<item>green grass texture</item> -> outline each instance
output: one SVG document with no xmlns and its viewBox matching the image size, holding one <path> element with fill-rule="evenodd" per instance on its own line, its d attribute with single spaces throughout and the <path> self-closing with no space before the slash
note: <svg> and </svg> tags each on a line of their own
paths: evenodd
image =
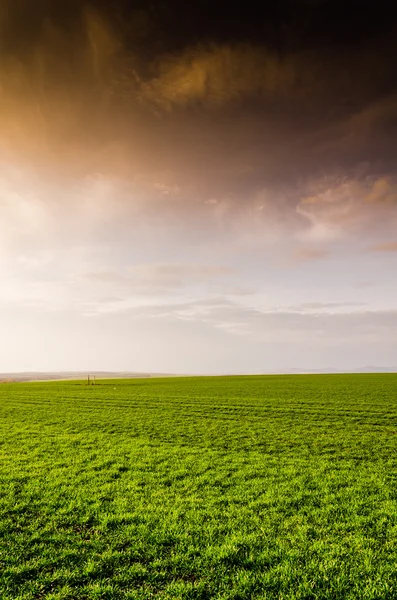
<svg viewBox="0 0 397 600">
<path fill-rule="evenodd" d="M 397 374 L 359 375 L 319 375 L 173 378 L 100 381 L 95 386 L 74 382 L 4 384 L 0 386 L 0 594 L 1 600 L 158 599 L 224 600 L 397 599 Z"/>
</svg>

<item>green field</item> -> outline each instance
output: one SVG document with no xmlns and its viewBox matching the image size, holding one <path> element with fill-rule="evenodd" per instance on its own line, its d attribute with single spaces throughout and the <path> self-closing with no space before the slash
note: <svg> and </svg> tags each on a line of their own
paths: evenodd
<svg viewBox="0 0 397 600">
<path fill-rule="evenodd" d="M 0 599 L 10 599 L 242 599 L 397 599 L 397 375 L 329 375 L 153 379 L 105 382 L 89 387 L 81 382 L 6 384 L 0 386 Z"/>
</svg>

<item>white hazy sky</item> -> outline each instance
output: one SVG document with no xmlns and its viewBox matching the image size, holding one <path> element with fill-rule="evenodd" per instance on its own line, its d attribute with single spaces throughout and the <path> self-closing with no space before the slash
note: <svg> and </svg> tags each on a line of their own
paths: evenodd
<svg viewBox="0 0 397 600">
<path fill-rule="evenodd" d="M 358 186 L 349 211 L 345 211 L 346 194 L 352 193 L 336 185 L 308 201 L 299 197 L 284 219 L 272 214 L 264 199 L 250 201 L 249 210 L 238 211 L 214 201 L 195 208 L 194 215 L 162 214 L 161 205 L 147 206 L 121 183 L 98 175 L 85 179 L 80 186 L 61 189 L 42 186 L 30 169 L 2 164 L 1 186 L 2 229 L 0 270 L 1 278 L 1 331 L 0 362 L 2 371 L 91 369 L 172 372 L 262 372 L 279 370 L 332 367 L 347 369 L 367 365 L 395 367 L 397 360 L 397 248 L 392 234 L 397 221 L 397 207 L 386 202 L 384 220 L 374 226 L 378 206 L 367 201 L 377 187 L 384 193 L 396 194 L 393 182 L 384 179 Z M 302 222 L 293 223 L 297 213 L 304 214 Z"/>
<path fill-rule="evenodd" d="M 0 53 L 0 335 L 0 371 L 118 370 L 185 373 L 249 373 L 327 368 L 350 369 L 365 366 L 397 367 L 397 158 L 396 138 L 397 94 L 390 84 L 392 37 L 362 50 L 359 60 L 353 50 L 329 56 L 322 47 L 312 53 L 296 48 L 281 59 L 266 45 L 202 38 L 202 43 L 179 42 L 170 55 L 153 44 L 152 56 L 143 58 L 141 38 L 134 45 L 104 12 L 72 2 L 67 19 L 39 1 L 34 20 L 20 23 L 24 13 L 8 5 L 0 26 L 14 34 L 5 40 Z M 348 79 L 342 66 L 348 64 Z"/>
</svg>

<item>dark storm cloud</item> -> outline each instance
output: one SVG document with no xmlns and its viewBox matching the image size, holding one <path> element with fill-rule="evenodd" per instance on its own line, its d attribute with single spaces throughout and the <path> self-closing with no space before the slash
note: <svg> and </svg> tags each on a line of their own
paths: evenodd
<svg viewBox="0 0 397 600">
<path fill-rule="evenodd" d="M 317 184 L 330 176 L 365 189 L 368 181 L 389 180 L 396 172 L 397 81 L 395 75 L 395 9 L 382 5 L 303 0 L 269 4 L 259 9 L 222 4 L 154 0 L 150 2 L 60 2 L 19 0 L 2 4 L 0 19 L 2 33 L 0 62 L 2 149 L 6 156 L 38 161 L 51 171 L 81 177 L 97 172 L 129 181 L 132 195 L 139 196 L 160 210 L 183 211 L 206 205 L 217 218 L 225 219 L 238 208 L 254 212 L 256 222 L 279 219 L 303 224 L 317 222 L 320 215 L 342 218 L 341 184 Z M 349 215 L 355 217 L 365 204 L 348 197 Z M 325 193 L 333 194 L 334 200 L 328 203 Z"/>
</svg>

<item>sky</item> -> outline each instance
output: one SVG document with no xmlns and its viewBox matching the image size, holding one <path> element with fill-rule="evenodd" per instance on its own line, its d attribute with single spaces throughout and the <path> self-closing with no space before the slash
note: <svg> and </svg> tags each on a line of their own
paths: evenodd
<svg viewBox="0 0 397 600">
<path fill-rule="evenodd" d="M 264 4 L 170 0 L 139 1 L 5 0 L 0 5 L 0 334 L 0 371 L 99 370 L 184 373 L 259 373 L 317 369 L 353 369 L 367 366 L 397 368 L 397 7 L 384 1 L 290 0 Z"/>
</svg>

